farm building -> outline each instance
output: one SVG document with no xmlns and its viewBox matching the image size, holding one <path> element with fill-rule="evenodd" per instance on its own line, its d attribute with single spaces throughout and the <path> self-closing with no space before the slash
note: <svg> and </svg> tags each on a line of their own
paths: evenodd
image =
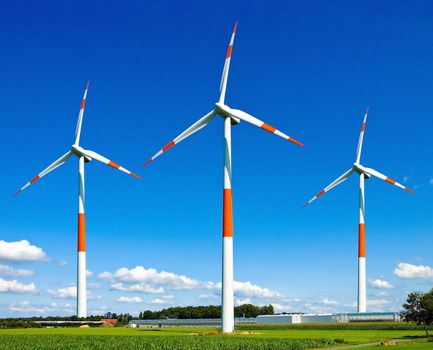
<svg viewBox="0 0 433 350">
<path fill-rule="evenodd" d="M 337 323 L 360 322 L 396 322 L 401 321 L 399 314 L 394 312 L 385 312 L 381 313 L 368 313 L 314 314 L 293 313 L 289 314 L 265 315 L 260 315 L 255 318 L 235 318 L 235 325 L 239 325 L 258 324 L 262 325 L 269 324 L 295 324 L 318 323 Z M 155 319 L 153 320 L 131 320 L 129 323 L 130 327 L 136 328 L 137 327 L 208 327 L 221 327 L 221 319 Z"/>
<path fill-rule="evenodd" d="M 328 323 L 349 322 L 347 316 L 343 314 L 303 314 L 300 313 L 296 314 L 291 314 L 269 315 L 261 315 L 257 316 L 256 320 L 256 324 L 289 324 L 312 323 Z"/>
</svg>

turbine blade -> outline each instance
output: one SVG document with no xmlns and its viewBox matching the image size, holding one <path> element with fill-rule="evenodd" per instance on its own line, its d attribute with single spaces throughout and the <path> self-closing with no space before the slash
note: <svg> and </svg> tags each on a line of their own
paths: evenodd
<svg viewBox="0 0 433 350">
<path fill-rule="evenodd" d="M 235 36 L 237 27 L 237 23 L 236 21 L 234 28 L 229 45 L 226 57 L 222 75 L 220 86 L 220 97 L 219 101 L 220 103 L 224 103 L 226 90 L 227 83 L 229 70 L 231 58 L 234 41 Z"/>
<path fill-rule="evenodd" d="M 89 82 L 87 82 L 83 98 L 81 104 L 78 119 L 76 128 L 75 139 L 75 145 L 79 145 L 83 117 L 86 101 L 89 84 Z"/>
<path fill-rule="evenodd" d="M 356 163 L 359 163 L 361 155 L 362 147 L 363 143 L 363 139 L 366 125 L 366 122 L 368 114 L 368 106 L 366 109 L 364 118 L 360 134 L 357 148 L 356 157 Z"/>
<path fill-rule="evenodd" d="M 69 151 L 63 155 L 50 165 L 37 175 L 28 182 L 20 189 L 14 194 L 17 195 L 20 193 L 29 186 L 50 172 L 54 170 L 65 163 L 70 156 L 72 155 L 72 151 Z"/>
<path fill-rule="evenodd" d="M 116 163 L 93 151 L 89 150 L 84 150 L 84 152 L 83 153 L 91 158 L 110 166 L 121 171 L 134 177 L 140 180 L 141 180 L 141 177 L 132 172 Z"/>
<path fill-rule="evenodd" d="M 346 180 L 352 173 L 354 171 L 353 168 L 351 168 L 339 177 L 326 187 L 322 190 L 306 203 L 305 203 L 303 207 L 305 207 L 318 198 L 333 188 L 337 186 Z"/>
<path fill-rule="evenodd" d="M 190 136 L 204 127 L 210 122 L 215 115 L 215 111 L 211 111 L 192 125 L 178 136 L 171 141 L 143 164 L 143 167 L 150 163 L 152 161 L 166 151 L 186 138 Z"/>
<path fill-rule="evenodd" d="M 291 137 L 285 134 L 277 129 L 266 123 L 252 116 L 247 113 L 240 110 L 234 109 L 230 109 L 230 114 L 232 114 L 232 116 L 242 120 L 251 124 L 267 131 L 281 137 L 294 143 L 300 146 L 304 146 L 302 143 Z"/>
<path fill-rule="evenodd" d="M 378 178 L 389 183 L 405 190 L 409 192 L 414 194 L 415 192 L 392 179 L 381 173 L 371 168 L 363 168 L 363 169 L 367 174 Z"/>
</svg>

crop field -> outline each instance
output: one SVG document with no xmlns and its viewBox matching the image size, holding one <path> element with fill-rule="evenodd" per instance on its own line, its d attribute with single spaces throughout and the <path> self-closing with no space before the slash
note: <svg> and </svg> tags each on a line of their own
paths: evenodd
<svg viewBox="0 0 433 350">
<path fill-rule="evenodd" d="M 416 350 L 433 349 L 433 344 L 422 338 L 424 331 L 408 326 L 396 327 L 396 325 L 364 325 L 335 325 L 269 326 L 241 327 L 234 335 L 220 335 L 216 329 L 168 328 L 149 329 L 115 328 L 56 328 L 6 329 L 0 330 L 0 350 L 53 350 L 70 349 L 109 350 L 113 349 L 156 350 L 188 349 L 193 350 L 263 350 L 295 350 L 321 348 L 331 348 L 356 344 L 379 342 L 398 338 L 406 340 L 396 345 L 397 349 L 412 349 Z M 365 349 L 377 349 L 378 346 L 362 348 Z"/>
</svg>

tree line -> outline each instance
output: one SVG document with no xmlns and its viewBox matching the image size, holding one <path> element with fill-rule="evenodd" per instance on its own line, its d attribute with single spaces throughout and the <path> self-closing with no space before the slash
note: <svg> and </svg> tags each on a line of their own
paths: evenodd
<svg viewBox="0 0 433 350">
<path fill-rule="evenodd" d="M 168 318 L 189 319 L 204 319 L 208 318 L 212 319 L 217 318 L 221 318 L 221 306 L 210 305 L 208 306 L 196 306 L 176 307 L 172 307 L 157 311 L 146 310 L 139 313 L 139 319 L 164 319 Z M 257 306 L 250 304 L 246 304 L 234 307 L 234 313 L 235 317 L 243 317 L 247 318 L 256 317 L 259 315 L 265 315 L 274 314 L 274 310 L 272 305 L 262 306 Z"/>
</svg>

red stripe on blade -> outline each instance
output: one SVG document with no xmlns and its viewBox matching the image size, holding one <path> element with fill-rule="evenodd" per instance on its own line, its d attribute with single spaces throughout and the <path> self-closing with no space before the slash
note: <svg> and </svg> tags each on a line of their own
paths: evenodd
<svg viewBox="0 0 433 350">
<path fill-rule="evenodd" d="M 396 180 L 395 182 L 394 180 L 390 178 L 386 178 L 385 181 L 391 183 L 391 184 L 395 184 Z"/>
<path fill-rule="evenodd" d="M 29 183 L 32 184 L 40 178 L 40 176 L 38 175 L 36 176 L 32 179 L 31 179 Z"/>
<path fill-rule="evenodd" d="M 152 158 L 151 158 L 145 162 L 142 167 L 144 167 L 149 164 L 152 160 Z"/>
<path fill-rule="evenodd" d="M 86 103 L 86 99 L 83 99 L 81 104 L 80 109 L 84 109 Z"/>
<path fill-rule="evenodd" d="M 227 53 L 226 58 L 230 58 L 232 54 L 232 46 L 231 44 L 228 48 L 228 49 Z"/>
<path fill-rule="evenodd" d="M 131 172 L 130 175 L 140 180 L 142 180 L 142 178 L 134 173 Z"/>
<path fill-rule="evenodd" d="M 165 152 L 169 149 L 175 145 L 174 141 L 171 141 L 171 142 L 167 144 L 167 145 L 163 147 L 162 151 Z"/>
<path fill-rule="evenodd" d="M 291 137 L 289 137 L 288 140 L 300 146 L 304 147 L 304 144 L 303 144 L 295 139 Z"/>
<path fill-rule="evenodd" d="M 261 126 L 261 128 L 269 132 L 274 133 L 274 131 L 277 129 L 273 127 L 268 124 L 264 123 Z"/>
<path fill-rule="evenodd" d="M 117 169 L 121 168 L 120 167 L 120 165 L 114 162 L 110 161 L 108 164 L 108 165 L 113 167 Z"/>
<path fill-rule="evenodd" d="M 316 196 L 316 198 L 318 198 L 324 194 L 326 192 L 323 190 L 319 192 Z"/>
</svg>

